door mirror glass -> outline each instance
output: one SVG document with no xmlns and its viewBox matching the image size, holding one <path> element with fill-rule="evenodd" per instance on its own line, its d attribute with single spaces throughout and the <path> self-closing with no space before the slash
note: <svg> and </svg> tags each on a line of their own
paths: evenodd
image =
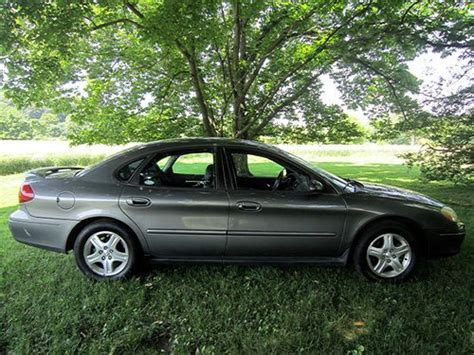
<svg viewBox="0 0 474 355">
<path fill-rule="evenodd" d="M 319 192 L 324 190 L 324 186 L 320 181 L 313 179 L 310 184 L 310 191 L 315 192 Z"/>
</svg>

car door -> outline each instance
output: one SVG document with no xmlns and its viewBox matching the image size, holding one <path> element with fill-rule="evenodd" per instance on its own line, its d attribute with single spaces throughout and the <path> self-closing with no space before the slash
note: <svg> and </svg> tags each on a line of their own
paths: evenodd
<svg viewBox="0 0 474 355">
<path fill-rule="evenodd" d="M 237 259 L 310 257 L 333 256 L 337 254 L 343 231 L 346 213 L 345 201 L 325 183 L 322 191 L 272 191 L 273 185 L 279 173 L 284 169 L 298 171 L 295 166 L 261 153 L 242 149 L 226 149 L 226 160 L 232 187 L 229 191 L 230 207 L 228 239 L 225 258 L 230 260 Z M 314 176 L 307 176 L 308 180 L 318 178 Z M 246 167 L 242 168 L 242 161 L 246 162 Z M 297 171 L 301 175 L 309 172 Z"/>
<path fill-rule="evenodd" d="M 153 256 L 164 259 L 221 259 L 225 249 L 229 202 L 223 184 L 221 167 L 215 148 L 198 147 L 193 149 L 168 151 L 159 153 L 144 163 L 144 167 L 135 174 L 129 183 L 124 186 L 120 199 L 120 205 L 122 209 L 141 229 L 146 237 Z M 205 176 L 212 172 L 213 177 Z M 205 178 L 211 181 L 204 183 Z"/>
</svg>

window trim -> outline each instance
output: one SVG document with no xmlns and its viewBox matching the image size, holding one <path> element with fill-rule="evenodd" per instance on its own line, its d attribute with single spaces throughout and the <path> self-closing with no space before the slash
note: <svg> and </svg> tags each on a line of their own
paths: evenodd
<svg viewBox="0 0 474 355">
<path fill-rule="evenodd" d="M 202 146 L 180 147 L 168 148 L 149 154 L 148 159 L 145 160 L 143 165 L 135 171 L 132 178 L 128 181 L 127 186 L 136 187 L 144 189 L 163 190 L 180 190 L 202 192 L 219 191 L 223 189 L 223 178 L 216 168 L 219 164 L 218 159 L 218 148 L 213 144 L 212 146 Z M 138 180 L 139 175 L 149 162 L 155 159 L 160 155 L 164 157 L 167 155 L 179 155 L 197 153 L 201 153 L 204 152 L 208 152 L 212 154 L 215 167 L 215 178 L 216 180 L 214 188 L 210 189 L 201 189 L 190 187 L 166 186 L 153 186 L 141 185 Z"/>
<path fill-rule="evenodd" d="M 328 181 L 314 172 L 299 165 L 272 152 L 238 146 L 230 146 L 226 147 L 223 147 L 225 158 L 226 168 L 231 179 L 231 189 L 234 191 L 250 191 L 262 193 L 276 194 L 305 194 L 303 195 L 312 194 L 338 194 L 337 189 Z M 255 190 L 243 188 L 239 188 L 237 185 L 237 176 L 233 165 L 231 153 L 241 153 L 254 155 L 263 157 L 274 161 L 285 168 L 288 166 L 300 173 L 306 174 L 311 178 L 317 179 L 325 185 L 325 191 L 314 192 L 308 191 L 272 191 L 256 189 Z"/>
</svg>

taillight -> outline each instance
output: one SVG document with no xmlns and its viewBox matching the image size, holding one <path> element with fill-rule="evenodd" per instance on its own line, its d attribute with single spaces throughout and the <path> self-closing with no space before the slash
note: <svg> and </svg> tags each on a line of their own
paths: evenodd
<svg viewBox="0 0 474 355">
<path fill-rule="evenodd" d="M 22 203 L 30 201 L 34 198 L 35 195 L 33 190 L 29 183 L 23 183 L 20 188 L 19 195 L 19 202 Z"/>
</svg>

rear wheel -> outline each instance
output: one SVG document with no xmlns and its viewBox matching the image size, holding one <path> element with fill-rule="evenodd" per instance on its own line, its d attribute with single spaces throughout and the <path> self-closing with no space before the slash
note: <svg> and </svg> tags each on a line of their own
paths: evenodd
<svg viewBox="0 0 474 355">
<path fill-rule="evenodd" d="M 357 270 L 371 280 L 378 281 L 399 282 L 403 281 L 412 275 L 417 261 L 416 241 L 412 233 L 408 227 L 401 223 L 393 222 L 382 222 L 366 230 L 355 247 L 354 254 L 354 262 Z"/>
<path fill-rule="evenodd" d="M 139 249 L 133 236 L 124 228 L 118 224 L 110 221 L 97 221 L 88 225 L 81 231 L 76 239 L 74 246 L 74 251 L 76 262 L 80 270 L 87 276 L 100 280 L 122 279 L 132 275 L 136 268 L 138 260 Z"/>
</svg>

